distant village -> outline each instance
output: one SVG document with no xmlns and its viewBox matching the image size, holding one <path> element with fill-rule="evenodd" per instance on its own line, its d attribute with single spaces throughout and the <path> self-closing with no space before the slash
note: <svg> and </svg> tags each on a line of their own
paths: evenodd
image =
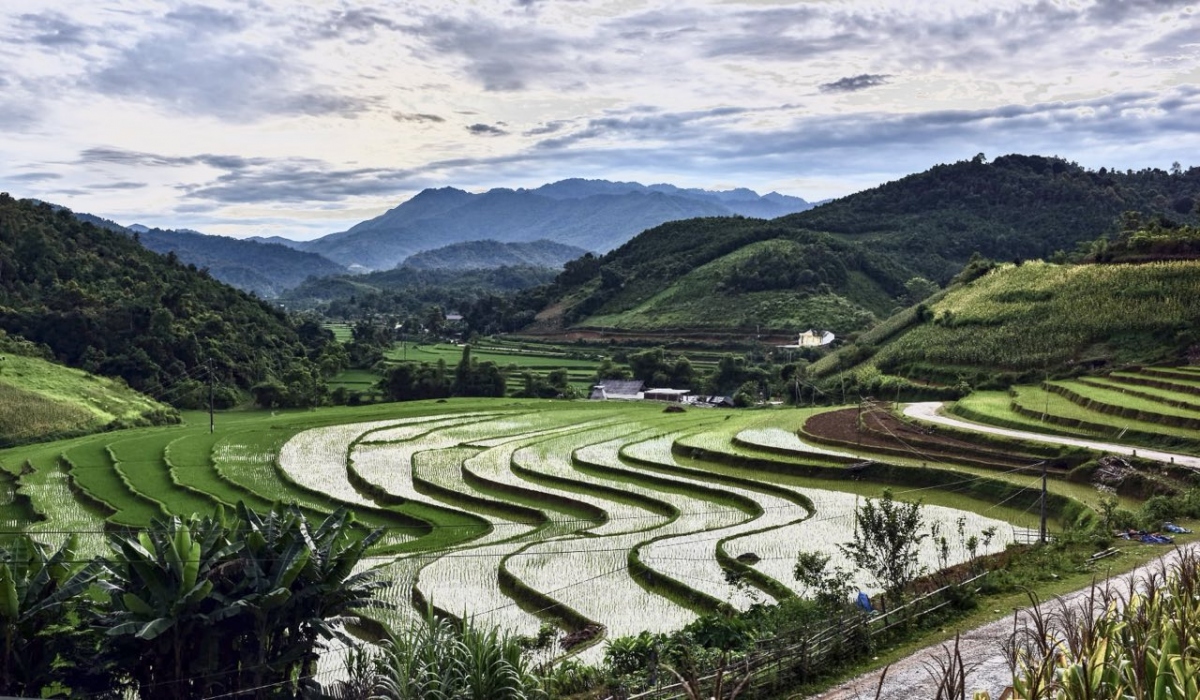
<svg viewBox="0 0 1200 700">
<path fill-rule="evenodd" d="M 735 405 L 732 396 L 719 396 L 693 395 L 690 390 L 665 388 L 647 388 L 642 380 L 605 380 L 594 385 L 589 395 L 589 399 L 594 400 L 657 401 L 684 404 L 700 407 L 720 407 L 731 408 Z M 795 349 L 819 347 L 829 345 L 835 340 L 835 335 L 831 332 L 810 329 L 799 334 L 796 343 L 778 346 L 783 349 Z"/>
</svg>

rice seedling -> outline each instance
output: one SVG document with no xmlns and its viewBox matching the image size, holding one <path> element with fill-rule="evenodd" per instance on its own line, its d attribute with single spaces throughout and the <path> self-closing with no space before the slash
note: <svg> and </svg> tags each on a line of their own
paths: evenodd
<svg viewBox="0 0 1200 700">
<path fill-rule="evenodd" d="M 376 502 L 364 496 L 351 484 L 347 472 L 347 455 L 350 447 L 361 435 L 386 425 L 396 424 L 395 421 L 345 424 L 310 429 L 297 433 L 285 443 L 279 453 L 278 466 L 294 483 L 316 492 L 326 494 L 337 501 L 358 506 L 374 507 Z"/>
<path fill-rule="evenodd" d="M 541 623 L 540 619 L 524 610 L 512 599 L 501 592 L 497 574 L 502 560 L 521 547 L 518 543 L 502 543 L 446 553 L 424 567 L 420 572 L 417 586 L 429 602 L 453 615 L 472 619 L 477 623 L 495 627 L 521 635 L 536 635 Z"/>
<path fill-rule="evenodd" d="M 730 604 L 743 609 L 756 602 L 764 602 L 763 593 L 744 586 L 736 589 L 729 586 L 726 571 L 716 559 L 716 548 L 721 547 L 734 558 L 743 551 L 732 553 L 722 545 L 721 539 L 735 540 L 746 535 L 795 526 L 809 516 L 808 510 L 797 502 L 771 493 L 723 485 L 726 490 L 758 503 L 762 515 L 725 528 L 661 539 L 642 547 L 642 559 L 648 566 L 679 579 L 708 594 L 725 598 Z M 668 435 L 626 446 L 626 452 L 640 459 L 678 468 L 671 451 L 671 444 L 679 435 Z M 798 533 L 779 533 L 782 538 Z"/>
<path fill-rule="evenodd" d="M 64 455 L 75 483 L 92 497 L 105 504 L 115 512 L 108 519 L 114 523 L 136 527 L 144 527 L 153 519 L 166 514 L 161 505 L 134 492 L 122 476 L 115 468 L 112 457 L 104 443 L 94 440 L 84 442 L 68 450 Z"/>
<path fill-rule="evenodd" d="M 220 476 L 213 465 L 212 452 L 220 438 L 217 433 L 201 433 L 180 437 L 167 445 L 164 455 L 170 467 L 171 479 L 182 487 L 198 493 L 206 494 L 223 503 L 233 505 L 241 501 L 253 510 L 260 512 L 269 511 L 274 503 L 254 492 L 237 486 Z"/>
<path fill-rule="evenodd" d="M 212 497 L 181 488 L 171 480 L 170 468 L 165 459 L 164 450 L 167 442 L 174 437 L 174 433 L 153 432 L 148 434 L 110 443 L 109 448 L 114 460 L 114 468 L 120 473 L 135 492 L 162 505 L 167 512 L 179 514 L 211 514 L 219 503 Z"/>
<path fill-rule="evenodd" d="M 80 558 L 88 558 L 108 553 L 105 537 L 103 533 L 105 520 L 103 516 L 78 501 L 70 489 L 68 475 L 64 466 L 56 460 L 36 464 L 34 473 L 23 475 L 18 491 L 28 496 L 38 512 L 45 516 L 44 520 L 30 524 L 28 528 L 29 533 L 45 543 L 61 542 L 63 532 L 75 532 L 77 539 L 77 552 Z M 38 534 L 46 530 L 45 536 Z"/>
<path fill-rule="evenodd" d="M 727 545 L 731 554 L 751 552 L 760 558 L 755 568 L 790 586 L 797 587 L 792 572 L 799 550 L 830 555 L 830 567 L 840 567 L 854 572 L 854 584 L 861 590 L 874 593 L 882 590 L 882 586 L 852 565 L 839 547 L 853 540 L 855 517 L 861 499 L 854 494 L 813 489 L 804 491 L 814 504 L 813 518 L 783 528 L 749 535 L 731 540 Z M 972 555 L 967 545 L 967 539 L 973 536 L 980 542 L 974 553 L 980 555 L 1003 550 L 1013 539 L 1013 528 L 1004 521 L 944 506 L 924 505 L 923 516 L 926 528 L 936 527 L 941 535 L 946 537 L 946 551 L 931 537 L 924 541 L 920 554 L 920 565 L 931 571 L 969 560 Z M 986 538 L 984 531 L 994 527 L 994 535 Z"/>
<path fill-rule="evenodd" d="M 809 444 L 801 439 L 793 432 L 778 428 L 750 428 L 736 433 L 736 440 L 752 447 L 764 447 L 776 450 L 783 450 L 795 453 L 799 456 L 812 455 L 828 455 L 842 457 L 856 457 L 853 454 Z"/>
</svg>

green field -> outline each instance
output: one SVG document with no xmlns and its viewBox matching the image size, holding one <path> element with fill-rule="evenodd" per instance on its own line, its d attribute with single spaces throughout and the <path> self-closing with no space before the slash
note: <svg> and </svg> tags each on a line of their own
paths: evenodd
<svg viewBox="0 0 1200 700">
<path fill-rule="evenodd" d="M 856 506 L 886 488 L 927 503 L 927 517 L 949 531 L 965 528 L 949 546 L 956 558 L 966 557 L 966 536 L 994 527 L 996 550 L 1036 524 L 1039 478 L 1027 465 L 1060 452 L 1001 437 L 978 437 L 970 450 L 938 450 L 920 434 L 890 447 L 810 435 L 805 422 L 830 408 L 733 411 L 693 408 L 671 414 L 655 403 L 495 399 L 454 399 L 297 411 L 220 413 L 212 434 L 205 414 L 186 414 L 183 425 L 139 428 L 1 450 L 0 462 L 12 481 L 16 504 L 4 515 L 13 527 L 36 533 L 78 528 L 88 552 L 102 549 L 101 529 L 115 525 L 137 527 L 165 514 L 205 513 L 241 502 L 260 510 L 291 502 L 316 519 L 342 506 L 353 510 L 358 533 L 381 527 L 386 534 L 375 550 L 401 590 L 388 594 L 403 607 L 380 618 L 386 624 L 406 624 L 416 613 L 410 601 L 427 601 L 443 612 L 528 635 L 548 622 L 567 632 L 602 624 L 610 636 L 677 629 L 698 616 L 804 594 L 790 572 L 799 548 L 824 553 L 845 565 L 838 545 L 850 538 Z M 1150 368 L 1103 376 L 1017 387 L 1008 392 L 978 392 L 952 409 L 967 418 L 1027 429 L 1106 438 L 1200 444 L 1200 431 L 1186 426 L 1197 414 L 1190 369 Z M 1057 529 L 1088 518 L 1103 494 L 1067 471 L 1054 472 L 1047 501 Z M 597 359 L 542 347 L 497 344 L 472 355 L 534 369 L 565 364 L 582 373 Z M 410 346 L 409 359 L 457 361 L 460 346 Z M 749 588 L 732 589 L 726 581 L 731 570 L 746 578 Z M 1141 483 L 1167 485 L 1173 477 L 1164 470 Z M 854 585 L 869 591 L 876 584 L 859 573 Z M 1124 494 L 1118 503 L 1133 510 L 1140 502 Z M 736 559 L 749 552 L 758 559 L 752 566 Z"/>
<path fill-rule="evenodd" d="M 174 414 L 174 410 L 128 388 L 124 383 L 86 373 L 38 358 L 0 353 L 0 446 L 82 434 L 115 427 L 127 427 L 168 421 Z"/>
<path fill-rule="evenodd" d="M 1027 371 L 1036 368 L 1056 368 L 1076 361 L 1096 365 L 1160 361 L 1173 358 L 1180 342 L 1176 334 L 1200 324 L 1200 261 L 1184 261 L 1129 265 L 1093 265 L 1063 266 L 1035 261 L 1016 266 L 1006 264 L 929 304 L 930 319 L 898 337 L 880 351 L 874 361 L 881 367 L 902 371 L 906 366 L 918 374 L 926 366 L 962 367 Z"/>
<path fill-rule="evenodd" d="M 107 524 L 139 527 L 166 513 L 204 513 L 242 501 L 259 510 L 281 502 L 297 504 L 314 518 L 349 506 L 361 528 L 384 528 L 386 535 L 377 553 L 401 557 L 390 570 L 415 593 L 396 592 L 396 600 L 419 598 L 455 615 L 467 614 L 514 631 L 533 634 L 544 621 L 568 631 L 599 622 L 613 635 L 675 629 L 701 614 L 802 593 L 789 574 L 797 543 L 838 557 L 859 498 L 912 478 L 926 496 L 932 517 L 950 522 L 964 516 L 972 531 L 997 526 L 996 548 L 1013 538 L 1012 526 L 1029 527 L 1027 475 L 995 474 L 962 464 L 923 465 L 919 459 L 897 459 L 876 478 L 846 471 L 845 463 L 820 453 L 797 455 L 745 446 L 772 436 L 794 436 L 812 410 L 729 412 L 699 409 L 664 414 L 662 404 L 495 399 L 454 399 L 348 408 L 219 414 L 211 435 L 205 414 L 187 414 L 184 425 L 121 431 L 0 451 L 0 464 L 13 476 L 30 512 L 16 524 L 34 533 L 58 523 L 96 533 Z M 1079 485 L 1055 481 L 1056 510 L 1077 499 L 1091 501 Z M 747 568 L 754 595 L 728 588 L 726 570 Z M 757 553 L 761 562 L 751 568 L 732 559 L 747 550 Z M 431 358 L 456 351 L 456 347 L 429 347 Z M 412 611 L 386 615 L 393 622 L 409 619 Z M 529 352 L 526 367 L 546 360 Z"/>
</svg>

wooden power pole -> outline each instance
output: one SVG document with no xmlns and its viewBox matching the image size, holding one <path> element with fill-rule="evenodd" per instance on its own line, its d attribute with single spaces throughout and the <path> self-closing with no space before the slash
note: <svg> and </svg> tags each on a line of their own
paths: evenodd
<svg viewBox="0 0 1200 700">
<path fill-rule="evenodd" d="M 1041 463 L 1042 470 L 1041 475 L 1040 523 L 1040 542 L 1044 545 L 1047 541 L 1047 463 L 1045 459 Z"/>
<path fill-rule="evenodd" d="M 214 381 L 211 358 L 208 358 L 207 362 L 209 386 L 209 406 L 210 428 L 210 434 L 215 433 L 214 404 Z"/>
</svg>

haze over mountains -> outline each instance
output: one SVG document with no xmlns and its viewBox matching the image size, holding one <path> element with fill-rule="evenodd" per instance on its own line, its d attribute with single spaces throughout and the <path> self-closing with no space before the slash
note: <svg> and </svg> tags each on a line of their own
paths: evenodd
<svg viewBox="0 0 1200 700">
<path fill-rule="evenodd" d="M 145 248 L 161 254 L 174 253 L 183 263 L 206 269 L 213 278 L 263 298 L 273 298 L 285 291 L 299 285 L 310 277 L 321 277 L 347 273 L 346 268 L 319 255 L 272 243 L 209 235 L 186 229 L 175 230 L 153 229 L 137 224 L 126 226 L 88 214 L 75 214 L 82 220 L 112 231 L 136 237 Z"/>
<path fill-rule="evenodd" d="M 297 242 L 274 237 L 260 240 L 286 244 L 300 250 L 318 253 L 350 268 L 391 269 L 415 253 L 466 241 L 529 242 L 545 239 L 596 252 L 610 251 L 644 230 L 668 221 L 700 217 L 740 215 L 757 218 L 772 218 L 809 209 L 814 205 L 800 198 L 771 193 L 763 196 L 745 188 L 721 192 L 681 188 L 664 184 L 647 186 L 635 183 L 569 179 L 532 189 L 493 189 L 478 195 L 453 188 L 427 189 L 380 216 L 346 230 L 311 241 Z"/>
</svg>

